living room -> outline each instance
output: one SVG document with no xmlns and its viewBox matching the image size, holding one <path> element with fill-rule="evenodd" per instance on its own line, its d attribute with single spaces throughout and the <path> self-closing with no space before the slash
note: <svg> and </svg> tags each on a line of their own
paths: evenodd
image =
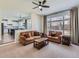
<svg viewBox="0 0 79 59">
<path fill-rule="evenodd" d="M 79 0 L 47 0 L 0 0 L 0 58 L 79 58 L 79 35 L 79 17 Z"/>
</svg>

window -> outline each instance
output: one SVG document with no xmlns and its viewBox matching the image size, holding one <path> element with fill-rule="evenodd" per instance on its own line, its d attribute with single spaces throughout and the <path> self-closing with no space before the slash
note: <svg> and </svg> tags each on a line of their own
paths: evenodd
<svg viewBox="0 0 79 59">
<path fill-rule="evenodd" d="M 69 15 L 65 15 L 64 18 L 64 35 L 70 35 L 70 16 Z"/>
<path fill-rule="evenodd" d="M 56 18 L 52 18 L 50 22 L 50 30 L 52 31 L 53 30 L 62 31 L 63 29 L 62 28 L 63 20 L 62 22 L 63 18 L 64 17 L 54 17 Z"/>
<path fill-rule="evenodd" d="M 66 12 L 62 14 L 59 14 L 57 17 L 57 15 L 53 17 L 52 15 L 48 16 L 47 19 L 47 32 L 52 31 L 60 31 L 64 34 L 62 35 L 70 35 L 70 15 L 69 11 Z"/>
</svg>

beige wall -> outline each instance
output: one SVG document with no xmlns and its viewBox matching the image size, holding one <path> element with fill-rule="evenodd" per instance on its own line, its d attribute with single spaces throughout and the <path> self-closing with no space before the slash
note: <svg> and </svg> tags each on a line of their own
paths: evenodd
<svg viewBox="0 0 79 59">
<path fill-rule="evenodd" d="M 43 32 L 43 16 L 41 16 L 37 14 L 33 13 L 31 18 L 32 22 L 32 30 L 37 30 L 35 31 Z"/>
</svg>

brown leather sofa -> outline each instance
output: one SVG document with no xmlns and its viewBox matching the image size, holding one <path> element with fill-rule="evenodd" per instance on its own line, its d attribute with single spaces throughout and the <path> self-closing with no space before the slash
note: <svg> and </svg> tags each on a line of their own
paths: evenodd
<svg viewBox="0 0 79 59">
<path fill-rule="evenodd" d="M 53 31 L 49 31 L 49 33 L 48 40 L 52 42 L 55 42 L 60 44 L 61 42 L 61 38 L 62 32 Z"/>
<path fill-rule="evenodd" d="M 19 43 L 23 45 L 26 45 L 34 42 L 35 39 L 40 38 L 40 33 L 36 31 L 28 31 L 26 32 L 21 32 L 19 36 Z"/>
</svg>

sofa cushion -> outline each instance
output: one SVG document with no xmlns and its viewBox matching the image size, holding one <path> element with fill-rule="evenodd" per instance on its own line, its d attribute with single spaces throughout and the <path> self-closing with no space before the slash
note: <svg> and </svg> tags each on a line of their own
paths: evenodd
<svg viewBox="0 0 79 59">
<path fill-rule="evenodd" d="M 27 32 L 24 32 L 20 33 L 20 35 L 24 36 L 26 33 Z"/>
<path fill-rule="evenodd" d="M 34 31 L 31 31 L 31 36 L 34 36 Z"/>
<path fill-rule="evenodd" d="M 25 36 L 26 38 L 30 38 L 29 34 L 27 32 Z"/>
<path fill-rule="evenodd" d="M 51 31 L 51 36 L 55 36 L 56 34 L 57 33 L 53 31 L 52 33 Z"/>
<path fill-rule="evenodd" d="M 39 32 L 34 32 L 34 36 L 39 36 L 40 35 Z"/>
<path fill-rule="evenodd" d="M 48 38 L 51 38 L 53 36 L 48 36 Z"/>
<path fill-rule="evenodd" d="M 62 35 L 62 32 L 58 32 L 57 31 L 56 36 Z"/>
<path fill-rule="evenodd" d="M 32 36 L 31 33 L 31 32 L 28 33 L 29 35 L 30 38 Z"/>
<path fill-rule="evenodd" d="M 58 37 L 50 37 L 53 39 L 58 39 Z"/>
</svg>

